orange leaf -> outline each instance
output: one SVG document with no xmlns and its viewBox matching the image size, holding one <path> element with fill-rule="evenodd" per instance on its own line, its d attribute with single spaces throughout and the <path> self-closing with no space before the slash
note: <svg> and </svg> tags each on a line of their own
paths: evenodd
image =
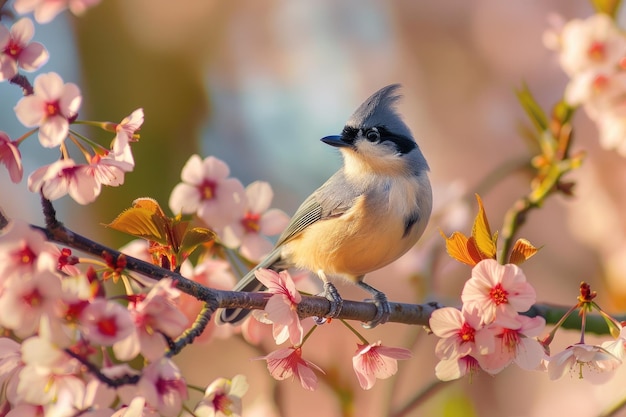
<svg viewBox="0 0 626 417">
<path fill-rule="evenodd" d="M 509 259 L 509 263 L 518 265 L 524 262 L 534 255 L 538 252 L 539 248 L 534 247 L 528 240 L 524 239 L 518 239 L 515 243 L 510 255 Z"/>
<path fill-rule="evenodd" d="M 158 242 L 162 244 L 168 244 L 168 237 L 170 233 L 170 220 L 165 215 L 156 201 L 148 198 L 141 198 L 135 200 L 132 207 L 125 210 L 121 213 L 110 224 L 104 225 L 116 230 L 141 238 Z"/>
<path fill-rule="evenodd" d="M 461 262 L 471 266 L 475 266 L 476 262 L 473 257 L 468 248 L 468 238 L 460 232 L 455 232 L 448 238 L 440 229 L 440 233 L 444 238 L 446 242 L 446 248 L 449 255 L 453 258 Z"/>
<path fill-rule="evenodd" d="M 472 236 L 474 239 L 477 248 L 483 256 L 483 258 L 487 258 L 496 259 L 496 246 L 497 234 L 492 236 L 487 217 L 480 196 L 476 193 L 476 197 L 479 207 L 479 211 L 475 219 L 472 231 Z"/>
</svg>

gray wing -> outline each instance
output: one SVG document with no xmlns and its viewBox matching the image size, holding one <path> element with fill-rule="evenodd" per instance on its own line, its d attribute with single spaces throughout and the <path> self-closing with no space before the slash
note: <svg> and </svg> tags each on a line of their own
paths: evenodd
<svg viewBox="0 0 626 417">
<path fill-rule="evenodd" d="M 299 235 L 304 229 L 318 221 L 340 216 L 346 212 L 353 204 L 354 200 L 362 194 L 362 186 L 349 184 L 341 170 L 334 175 L 323 185 L 304 201 L 293 216 L 285 230 L 279 238 L 275 247 L 270 254 L 239 281 L 233 290 L 250 292 L 263 290 L 263 286 L 255 277 L 254 271 L 261 268 L 281 268 L 289 265 L 281 265 L 281 246 L 285 243 Z M 245 318 L 251 311 L 238 308 L 223 309 L 218 318 L 218 322 L 236 324 Z"/>
<path fill-rule="evenodd" d="M 346 212 L 352 206 L 355 199 L 362 194 L 361 187 L 348 183 L 342 171 L 339 171 L 305 200 L 297 210 L 284 231 L 279 238 L 275 247 L 279 247 L 298 235 L 306 228 L 318 221 L 340 216 Z"/>
</svg>

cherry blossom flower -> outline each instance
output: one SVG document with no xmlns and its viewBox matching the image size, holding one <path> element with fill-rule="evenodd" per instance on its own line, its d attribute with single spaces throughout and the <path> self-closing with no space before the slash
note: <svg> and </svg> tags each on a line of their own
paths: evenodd
<svg viewBox="0 0 626 417">
<path fill-rule="evenodd" d="M 495 335 L 493 329 L 484 327 L 481 322 L 481 318 L 476 309 L 472 310 L 463 309 L 462 311 L 452 307 L 446 307 L 435 310 L 432 314 L 429 323 L 430 328 L 434 334 L 442 339 L 438 341 L 435 352 L 440 359 L 457 359 L 471 354 L 475 355 L 480 354 L 485 355 L 493 352 L 495 348 Z"/>
<path fill-rule="evenodd" d="M 69 120 L 77 115 L 82 99 L 79 88 L 73 83 L 64 83 L 61 77 L 53 72 L 36 76 L 34 83 L 34 94 L 22 98 L 15 107 L 16 115 L 20 122 L 27 127 L 39 127 L 39 140 L 42 146 L 50 148 L 58 146 L 62 143 L 68 134 L 69 128 Z"/>
<path fill-rule="evenodd" d="M 621 364 L 621 360 L 600 346 L 590 345 L 579 343 L 567 347 L 566 349 L 552 356 L 548 359 L 547 370 L 551 380 L 559 379 L 568 371 L 582 379 L 583 378 L 590 380 L 592 382 L 604 382 L 605 379 L 611 376 L 609 372 L 615 370 L 616 367 Z M 604 378 L 598 376 L 605 372 Z"/>
<path fill-rule="evenodd" d="M 269 209 L 273 196 L 273 192 L 269 183 L 260 181 L 256 181 L 246 187 L 245 191 L 247 199 L 247 203 L 243 216 L 239 219 L 225 227 L 221 234 L 222 239 L 225 245 L 234 248 L 239 247 L 240 252 L 250 260 L 258 261 L 271 251 L 273 245 L 264 236 L 271 236 L 281 233 L 288 223 L 290 218 L 282 211 L 277 209 Z"/>
<path fill-rule="evenodd" d="M 43 325 L 41 334 L 24 340 L 21 347 L 22 359 L 26 367 L 20 372 L 17 390 L 18 400 L 37 405 L 46 405 L 55 401 L 58 397 L 59 393 L 65 390 L 72 392 L 75 398 L 83 398 L 85 390 L 85 382 L 77 376 L 79 369 L 78 362 L 65 353 L 63 349 L 51 339 L 56 338 L 49 326 Z"/>
<path fill-rule="evenodd" d="M 182 401 L 187 399 L 187 390 L 185 381 L 176 365 L 169 359 L 163 358 L 158 361 L 152 363 L 144 368 L 142 376 L 138 384 L 139 390 L 146 399 L 146 402 L 155 408 L 164 417 L 176 416 L 181 411 L 182 405 Z"/>
<path fill-rule="evenodd" d="M 96 179 L 91 170 L 86 168 L 85 165 L 78 165 L 71 159 L 61 159 L 49 165 L 41 167 L 34 171 L 28 178 L 28 187 L 31 192 L 42 192 L 45 197 L 50 200 L 55 200 L 67 194 L 68 194 L 78 203 L 84 205 L 95 201 L 101 190 L 101 186 Z"/>
<path fill-rule="evenodd" d="M 535 338 L 543 333 L 545 326 L 545 319 L 542 317 L 528 317 L 519 315 L 514 319 L 519 322 L 519 326 L 513 329 L 494 325 L 496 345 L 494 351 L 489 354 L 476 356 L 481 368 L 492 374 L 499 372 L 513 361 L 524 370 L 535 370 L 540 366 L 541 362 L 545 355 L 545 351 L 543 347 Z"/>
<path fill-rule="evenodd" d="M 585 20 L 576 19 L 564 24 L 560 36 L 560 61 L 561 65 L 568 75 L 573 76 L 589 69 L 615 66 L 626 54 L 626 41 L 612 19 L 607 14 L 597 13 Z"/>
<path fill-rule="evenodd" d="M 133 171 L 133 166 L 128 162 L 114 159 L 111 154 L 103 156 L 95 155 L 91 158 L 90 164 L 85 166 L 84 170 L 86 176 L 93 176 L 97 185 L 118 186 L 123 184 L 125 173 Z M 96 194 L 97 196 L 99 193 L 99 189 Z"/>
<path fill-rule="evenodd" d="M 13 6 L 18 14 L 24 14 L 34 12 L 35 20 L 39 23 L 47 23 L 54 19 L 57 15 L 66 9 L 69 9 L 74 15 L 81 15 L 89 8 L 98 4 L 102 0 L 16 0 Z"/>
<path fill-rule="evenodd" d="M 115 129 L 116 135 L 112 143 L 112 153 L 115 160 L 122 161 L 127 163 L 134 167 L 135 163 L 131 148 L 129 143 L 136 141 L 138 137 L 136 133 L 141 127 L 144 121 L 144 113 L 142 108 L 139 108 L 123 119 L 120 123 L 115 125 Z"/>
<path fill-rule="evenodd" d="M 298 378 L 303 388 L 312 391 L 317 387 L 317 378 L 314 372 L 314 369 L 324 374 L 323 370 L 316 365 L 306 360 L 302 359 L 302 351 L 301 347 L 289 347 L 291 348 L 282 349 L 272 352 L 264 357 L 256 358 L 266 360 L 268 369 L 272 377 L 278 380 L 283 380 L 290 377 Z"/>
<path fill-rule="evenodd" d="M 19 183 L 23 176 L 23 170 L 21 154 L 18 148 L 18 143 L 15 141 L 11 141 L 9 136 L 4 132 L 0 130 L 0 164 L 4 164 L 7 168 L 10 178 L 13 183 Z"/>
<path fill-rule="evenodd" d="M 0 286 L 13 275 L 23 277 L 38 271 L 55 271 L 57 266 L 56 255 L 57 250 L 55 246 L 46 240 L 44 234 L 40 231 L 32 229 L 27 223 L 21 220 L 12 220 L 0 233 Z"/>
<path fill-rule="evenodd" d="M 472 270 L 472 276 L 466 283 L 463 289 L 461 297 L 465 308 L 470 309 L 476 308 L 480 313 L 483 323 L 490 324 L 496 319 L 496 315 L 500 316 L 501 324 L 506 326 L 505 319 L 509 318 L 510 326 L 514 326 L 518 323 L 514 320 L 518 312 L 525 312 L 535 303 L 536 295 L 534 288 L 528 283 L 522 270 L 517 266 L 512 264 L 502 265 L 492 259 L 486 259 L 478 263 Z"/>
<path fill-rule="evenodd" d="M 228 178 L 230 171 L 228 166 L 222 161 L 214 157 L 210 156 L 203 160 L 197 155 L 192 155 L 183 168 L 181 174 L 182 183 L 175 186 L 170 196 L 169 205 L 172 212 L 177 213 L 189 214 L 196 213 L 208 225 L 216 230 L 220 230 L 240 217 L 246 204 L 244 187 L 238 179 Z"/>
<path fill-rule="evenodd" d="M 59 316 L 61 311 L 60 300 L 62 292 L 60 279 L 57 275 L 49 271 L 40 271 L 30 275 L 9 280 L 0 294 L 0 326 L 10 329 L 19 337 L 23 338 L 32 335 L 39 328 L 41 316 L 55 317 Z"/>
<path fill-rule="evenodd" d="M 188 323 L 187 317 L 179 310 L 175 301 L 181 293 L 174 287 L 171 279 L 165 278 L 154 285 L 143 300 L 129 304 L 129 310 L 135 324 L 135 329 L 128 337 L 116 343 L 113 348 L 117 358 L 121 360 L 129 360 L 141 353 L 148 360 L 155 360 L 161 357 L 167 346 L 163 335 L 174 338 L 180 335 L 185 329 Z"/>
<path fill-rule="evenodd" d="M 473 373 L 481 368 L 477 360 L 472 355 L 467 355 L 457 358 L 447 359 L 443 359 L 435 366 L 435 374 L 438 379 L 442 381 L 450 381 L 458 379 L 469 373 Z"/>
<path fill-rule="evenodd" d="M 207 387 L 204 397 L 198 404 L 194 410 L 194 415 L 198 417 L 240 417 L 242 413 L 242 405 L 241 398 L 247 391 L 249 386 L 245 376 L 241 375 L 236 375 L 231 380 L 224 378 L 219 378 L 213 382 Z"/>
<path fill-rule="evenodd" d="M 86 339 L 92 343 L 104 346 L 111 346 L 127 337 L 134 331 L 135 327 L 130 312 L 120 304 L 115 302 L 100 298 L 93 301 L 83 310 L 80 316 L 81 329 Z"/>
<path fill-rule="evenodd" d="M 24 70 L 29 71 L 35 71 L 47 62 L 49 55 L 47 50 L 41 43 L 35 42 L 30 42 L 34 34 L 34 26 L 31 20 L 27 18 L 22 18 L 13 24 L 10 30 L 0 24 L 0 81 L 8 80 L 14 77 L 18 72 L 18 66 Z"/>
<path fill-rule="evenodd" d="M 153 407 L 146 403 L 146 399 L 143 397 L 134 397 L 128 406 L 120 408 L 118 411 L 114 413 L 111 417 L 160 417 L 159 413 Z"/>
<path fill-rule="evenodd" d="M 42 369 L 28 364 L 20 373 L 18 385 L 18 392 L 20 400 L 35 405 L 46 405 L 54 402 L 60 392 L 65 391 L 73 393 L 74 397 L 80 397 L 84 396 L 85 385 L 82 379 L 72 374 L 57 374 L 51 371 Z"/>
<path fill-rule="evenodd" d="M 229 262 L 224 260 L 205 257 L 200 263 L 193 267 L 189 261 L 185 261 L 181 265 L 180 273 L 185 277 L 207 287 L 222 290 L 230 290 L 234 287 L 236 280 L 231 270 Z M 195 338 L 193 343 L 207 343 L 214 338 L 226 339 L 233 335 L 237 329 L 235 326 L 218 326 L 215 320 L 211 320 L 205 328 L 202 334 Z M 183 292 L 178 300 L 178 307 L 185 315 L 190 322 L 193 322 L 203 308 L 204 304 L 196 298 Z"/>
<path fill-rule="evenodd" d="M 21 359 L 20 344 L 9 338 L 4 337 L 0 339 L 0 392 L 4 393 L 5 396 L 9 402 L 14 403 L 17 401 L 17 388 L 19 373 L 24 365 Z"/>
<path fill-rule="evenodd" d="M 296 289 L 293 281 L 287 271 L 276 272 L 268 269 L 260 269 L 255 271 L 255 275 L 260 282 L 274 295 L 268 300 L 263 313 L 253 313 L 256 318 L 262 322 L 268 322 L 273 324 L 273 336 L 277 344 L 283 344 L 288 338 L 293 345 L 298 345 L 302 342 L 303 334 L 303 328 L 297 312 L 297 306 L 301 301 L 301 295 Z"/>
<path fill-rule="evenodd" d="M 372 344 L 357 344 L 358 348 L 353 359 L 353 368 L 357 376 L 361 388 L 367 390 L 371 389 L 374 385 L 377 379 L 385 379 L 394 375 L 397 371 L 397 360 L 408 359 L 411 357 L 411 352 L 403 348 L 390 347 L 382 346 L 380 340 L 376 343 Z"/>
</svg>

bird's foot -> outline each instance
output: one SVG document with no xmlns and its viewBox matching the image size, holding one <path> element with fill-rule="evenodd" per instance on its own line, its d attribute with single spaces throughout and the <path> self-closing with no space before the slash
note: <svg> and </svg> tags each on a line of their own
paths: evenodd
<svg viewBox="0 0 626 417">
<path fill-rule="evenodd" d="M 367 323 L 363 323 L 363 327 L 369 329 L 376 327 L 380 324 L 384 324 L 389 320 L 391 313 L 391 308 L 390 304 L 387 299 L 386 295 L 382 292 L 361 281 L 357 284 L 372 294 L 374 298 L 365 300 L 369 302 L 373 302 L 377 308 L 377 312 L 372 321 Z"/>
<path fill-rule="evenodd" d="M 330 301 L 330 308 L 328 313 L 323 317 L 313 317 L 316 324 L 320 325 L 326 323 L 330 319 L 337 317 L 341 312 L 343 305 L 343 299 L 339 294 L 335 286 L 330 282 L 326 281 L 324 284 L 324 291 L 318 295 L 325 298 Z"/>
</svg>

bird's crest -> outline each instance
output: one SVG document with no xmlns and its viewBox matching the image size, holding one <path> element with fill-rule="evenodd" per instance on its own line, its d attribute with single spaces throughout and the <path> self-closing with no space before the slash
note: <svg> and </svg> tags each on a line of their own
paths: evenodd
<svg viewBox="0 0 626 417">
<path fill-rule="evenodd" d="M 412 138 L 411 132 L 395 109 L 395 104 L 401 96 L 397 93 L 400 88 L 400 84 L 392 84 L 381 89 L 372 95 L 362 104 L 358 108 L 349 119 L 346 125 L 357 129 L 383 126 L 396 135 L 401 135 L 408 138 Z"/>
</svg>

